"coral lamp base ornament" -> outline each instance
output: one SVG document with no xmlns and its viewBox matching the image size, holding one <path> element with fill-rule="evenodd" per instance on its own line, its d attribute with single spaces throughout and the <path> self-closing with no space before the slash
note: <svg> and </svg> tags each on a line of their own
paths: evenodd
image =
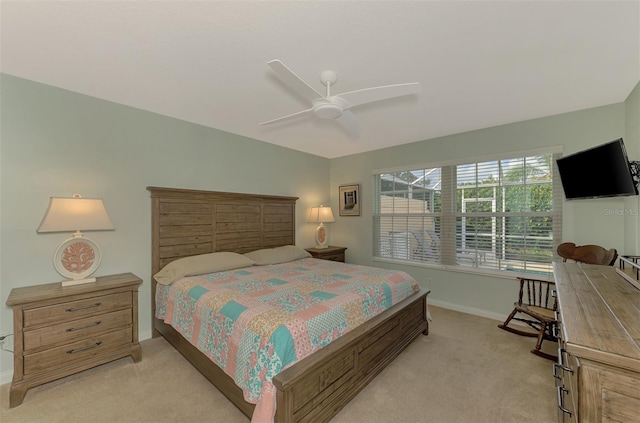
<svg viewBox="0 0 640 423">
<path fill-rule="evenodd" d="M 54 255 L 54 266 L 57 272 L 68 280 L 62 281 L 62 286 L 69 286 L 95 282 L 96 277 L 90 277 L 97 269 L 101 261 L 101 253 L 97 245 L 92 241 L 84 237 L 81 232 L 76 232 L 73 237 L 66 240 L 59 246 Z"/>
<path fill-rule="evenodd" d="M 316 229 L 316 247 L 317 249 L 321 249 L 328 248 L 327 243 L 328 236 L 327 235 L 327 229 L 321 222 L 320 224 Z"/>
</svg>

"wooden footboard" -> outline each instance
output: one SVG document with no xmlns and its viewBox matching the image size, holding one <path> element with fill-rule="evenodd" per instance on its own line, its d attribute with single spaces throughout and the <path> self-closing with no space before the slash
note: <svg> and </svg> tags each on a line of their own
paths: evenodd
<svg viewBox="0 0 640 423">
<path fill-rule="evenodd" d="M 325 422 L 332 418 L 421 333 L 428 334 L 428 321 L 426 317 L 426 304 L 428 292 L 421 291 L 374 318 L 275 376 L 272 383 L 278 388 L 276 422 L 282 423 L 297 422 Z"/>
</svg>

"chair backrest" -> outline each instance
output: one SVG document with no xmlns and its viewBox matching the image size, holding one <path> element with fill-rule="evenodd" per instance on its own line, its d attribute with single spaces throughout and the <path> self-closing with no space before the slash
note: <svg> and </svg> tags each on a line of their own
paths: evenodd
<svg viewBox="0 0 640 423">
<path fill-rule="evenodd" d="M 530 306 L 535 306 L 553 310 L 557 308 L 556 297 L 551 293 L 554 289 L 555 283 L 553 282 L 527 278 L 519 277 L 520 284 L 519 299 L 518 303 L 522 304 L 526 304 Z"/>
<path fill-rule="evenodd" d="M 577 246 L 571 242 L 565 242 L 558 246 L 557 251 L 560 257 L 562 257 L 565 262 L 569 259 L 575 261 L 589 264 L 608 265 L 613 265 L 615 262 L 618 255 L 617 250 L 613 248 L 608 250 L 598 245 L 589 245 Z"/>
</svg>

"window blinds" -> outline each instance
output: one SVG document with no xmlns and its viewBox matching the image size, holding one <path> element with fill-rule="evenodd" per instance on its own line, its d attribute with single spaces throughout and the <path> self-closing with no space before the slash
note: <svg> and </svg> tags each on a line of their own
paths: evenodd
<svg viewBox="0 0 640 423">
<path fill-rule="evenodd" d="M 374 174 L 373 256 L 421 263 L 530 273 L 549 274 L 557 242 L 561 237 L 561 219 L 562 191 L 555 164 L 555 154 L 537 154 L 429 168 L 412 169 Z"/>
</svg>

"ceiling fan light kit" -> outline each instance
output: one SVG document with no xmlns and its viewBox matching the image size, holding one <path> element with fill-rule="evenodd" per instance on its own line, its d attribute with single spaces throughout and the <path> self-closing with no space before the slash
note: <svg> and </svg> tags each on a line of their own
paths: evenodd
<svg viewBox="0 0 640 423">
<path fill-rule="evenodd" d="M 323 98 L 316 99 L 312 101 L 313 106 L 312 109 L 315 115 L 320 118 L 325 119 L 336 119 L 340 117 L 343 113 L 343 111 L 349 109 L 350 107 L 349 103 L 343 99 L 339 97 L 329 97 Z"/>
<path fill-rule="evenodd" d="M 291 88 L 311 102 L 311 108 L 260 123 L 262 125 L 272 124 L 307 114 L 312 113 L 318 118 L 336 120 L 351 136 L 358 136 L 360 132 L 360 127 L 357 120 L 350 109 L 357 106 L 395 97 L 419 93 L 420 89 L 420 83 L 408 83 L 375 87 L 347 92 L 332 97 L 331 92 L 331 87 L 337 80 L 337 75 L 334 71 L 328 70 L 320 73 L 320 81 L 326 86 L 326 95 L 322 95 L 294 73 L 278 59 L 267 62 L 281 79 Z"/>
</svg>

